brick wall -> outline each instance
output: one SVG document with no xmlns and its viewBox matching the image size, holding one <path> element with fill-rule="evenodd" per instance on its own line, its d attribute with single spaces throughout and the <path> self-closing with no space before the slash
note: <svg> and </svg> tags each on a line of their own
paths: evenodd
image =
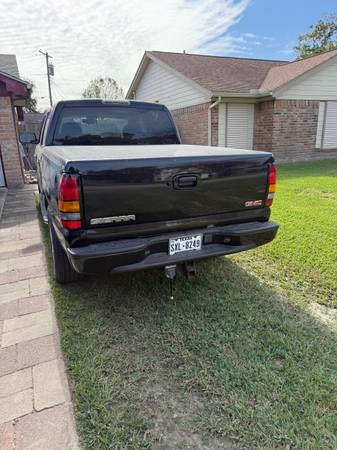
<svg viewBox="0 0 337 450">
<path fill-rule="evenodd" d="M 207 145 L 208 141 L 208 111 L 209 103 L 203 103 L 205 104 L 196 105 L 171 111 L 172 114 L 178 129 L 183 143 L 186 144 Z"/>
<path fill-rule="evenodd" d="M 272 151 L 277 161 L 290 161 L 329 158 L 337 157 L 337 152 L 321 151 L 315 148 L 319 105 L 319 101 L 309 100 L 276 100 L 259 103 L 255 105 L 254 130 L 254 149 L 262 151 Z"/>
<path fill-rule="evenodd" d="M 273 119 L 273 151 L 276 158 L 280 160 L 301 160 L 310 159 L 318 154 L 315 146 L 318 116 L 319 101 L 301 100 L 275 100 L 274 104 Z"/>
<path fill-rule="evenodd" d="M 218 144 L 218 136 L 219 116 L 219 108 L 220 107 L 216 106 L 211 109 L 211 127 L 212 131 L 211 140 L 211 145 L 213 146 L 217 146 Z"/>
<path fill-rule="evenodd" d="M 14 111 L 12 106 L 11 97 L 0 97 L 0 146 L 5 175 L 8 187 L 18 186 L 23 184 L 23 180 L 21 164 L 21 160 L 19 156 L 15 122 L 14 121 Z"/>
<path fill-rule="evenodd" d="M 273 139 L 272 140 L 273 132 L 273 119 L 274 101 L 268 101 L 264 102 L 255 104 L 254 113 L 254 128 L 253 145 L 253 149 L 261 151 L 272 151 Z"/>
<path fill-rule="evenodd" d="M 315 148 L 318 116 L 319 101 L 303 100 L 272 100 L 255 104 L 254 116 L 254 128 L 253 149 L 263 151 L 272 151 L 277 161 L 289 161 L 337 157 L 337 152 L 320 151 Z M 179 130 L 183 143 L 207 145 L 208 141 L 208 110 L 210 103 L 206 103 L 172 111 L 173 116 Z M 218 107 L 214 107 L 211 111 L 212 145 L 218 145 Z"/>
</svg>

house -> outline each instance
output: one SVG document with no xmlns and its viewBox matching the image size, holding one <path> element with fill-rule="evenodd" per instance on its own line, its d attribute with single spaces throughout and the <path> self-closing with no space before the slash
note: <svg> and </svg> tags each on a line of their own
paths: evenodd
<svg viewBox="0 0 337 450">
<path fill-rule="evenodd" d="M 24 181 L 21 158 L 18 143 L 18 129 L 17 125 L 18 119 L 23 119 L 22 108 L 25 104 L 25 99 L 28 95 L 29 89 L 28 83 L 22 80 L 19 75 L 18 68 L 15 55 L 0 55 L 0 187 L 8 186 L 13 187 L 22 185 Z"/>
<path fill-rule="evenodd" d="M 128 91 L 127 98 L 145 101 L 164 103 L 172 112 L 184 143 L 203 144 L 272 151 L 277 160 L 302 160 L 329 157 L 337 157 L 337 49 L 306 59 L 292 62 L 229 57 L 225 57 L 153 51 L 146 51 Z"/>
</svg>

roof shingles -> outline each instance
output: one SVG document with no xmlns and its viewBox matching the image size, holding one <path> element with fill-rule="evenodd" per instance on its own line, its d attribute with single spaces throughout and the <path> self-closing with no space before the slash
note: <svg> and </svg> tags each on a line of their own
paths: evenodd
<svg viewBox="0 0 337 450">
<path fill-rule="evenodd" d="M 270 69 L 288 63 L 285 61 L 280 61 L 249 59 L 229 57 L 224 57 L 178 53 L 174 53 L 153 51 L 148 53 L 160 60 L 206 89 L 212 92 L 233 92 L 248 93 L 252 90 L 259 88 Z"/>
<path fill-rule="evenodd" d="M 282 86 L 307 72 L 312 69 L 329 60 L 337 56 L 337 50 L 333 50 L 315 56 L 300 60 L 289 63 L 284 66 L 271 68 L 261 86 L 261 90 L 272 91 Z"/>
<path fill-rule="evenodd" d="M 158 59 L 211 92 L 249 93 L 255 90 L 259 90 L 262 92 L 272 92 L 291 81 L 332 58 L 337 57 L 337 50 L 333 50 L 306 59 L 292 62 L 286 61 L 265 60 L 242 58 L 190 54 L 153 51 L 146 53 L 150 56 Z"/>
</svg>

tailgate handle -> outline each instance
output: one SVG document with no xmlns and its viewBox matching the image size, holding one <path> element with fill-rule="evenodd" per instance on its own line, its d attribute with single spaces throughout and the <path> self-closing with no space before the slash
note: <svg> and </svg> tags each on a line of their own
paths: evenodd
<svg viewBox="0 0 337 450">
<path fill-rule="evenodd" d="M 198 180 L 197 176 L 193 175 L 179 175 L 174 178 L 173 183 L 173 187 L 176 189 L 185 189 L 192 188 L 196 186 L 198 182 Z"/>
</svg>

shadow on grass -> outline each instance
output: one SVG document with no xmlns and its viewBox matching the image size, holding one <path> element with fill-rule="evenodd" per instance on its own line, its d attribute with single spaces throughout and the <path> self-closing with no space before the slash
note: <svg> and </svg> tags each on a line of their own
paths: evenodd
<svg viewBox="0 0 337 450">
<path fill-rule="evenodd" d="M 77 422 L 83 447 L 101 449 L 244 448 L 284 448 L 288 445 L 301 449 L 337 448 L 336 397 L 337 369 L 337 337 L 289 301 L 285 300 L 229 259 L 220 258 L 199 263 L 197 279 L 192 283 L 182 278 L 175 283 L 175 300 L 169 300 L 168 282 L 159 270 L 92 278 L 70 285 L 52 285 L 61 332 L 62 344 L 74 397 Z"/>
</svg>

